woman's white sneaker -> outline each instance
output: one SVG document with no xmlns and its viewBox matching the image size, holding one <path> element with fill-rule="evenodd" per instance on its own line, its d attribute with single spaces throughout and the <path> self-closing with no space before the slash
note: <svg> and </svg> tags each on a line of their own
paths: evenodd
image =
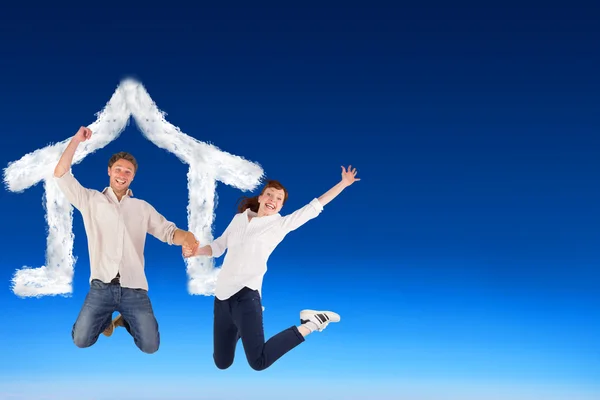
<svg viewBox="0 0 600 400">
<path fill-rule="evenodd" d="M 325 329 L 330 322 L 339 322 L 341 319 L 337 313 L 329 311 L 304 310 L 300 312 L 300 318 L 301 324 L 305 326 L 312 332 L 316 330 L 321 332 Z"/>
</svg>

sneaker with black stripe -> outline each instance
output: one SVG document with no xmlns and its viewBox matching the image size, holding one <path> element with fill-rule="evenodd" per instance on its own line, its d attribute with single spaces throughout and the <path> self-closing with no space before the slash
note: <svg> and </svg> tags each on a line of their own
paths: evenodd
<svg viewBox="0 0 600 400">
<path fill-rule="evenodd" d="M 330 322 L 339 322 L 341 319 L 337 313 L 330 311 L 302 310 L 300 314 L 300 318 L 301 324 L 305 326 L 312 332 L 316 330 L 320 332 L 324 330 Z"/>
</svg>

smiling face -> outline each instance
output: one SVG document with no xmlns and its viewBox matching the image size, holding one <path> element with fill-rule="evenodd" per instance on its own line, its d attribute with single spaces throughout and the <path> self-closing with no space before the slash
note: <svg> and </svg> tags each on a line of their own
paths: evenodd
<svg viewBox="0 0 600 400">
<path fill-rule="evenodd" d="M 135 167 L 133 163 L 125 159 L 119 159 L 113 163 L 112 166 L 108 168 L 108 174 L 110 178 L 110 186 L 116 194 L 122 194 L 126 193 L 135 175 Z"/>
<path fill-rule="evenodd" d="M 259 203 L 258 216 L 267 216 L 275 214 L 279 212 L 283 206 L 286 195 L 285 191 L 283 189 L 279 189 L 272 187 L 267 187 L 263 192 L 258 198 Z"/>
</svg>

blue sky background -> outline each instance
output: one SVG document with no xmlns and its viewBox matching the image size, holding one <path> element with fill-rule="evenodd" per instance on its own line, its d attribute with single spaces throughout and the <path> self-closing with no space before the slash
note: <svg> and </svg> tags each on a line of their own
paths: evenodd
<svg viewBox="0 0 600 400">
<path fill-rule="evenodd" d="M 73 297 L 17 298 L 10 290 L 10 280 L 17 267 L 43 265 L 46 237 L 41 184 L 19 194 L 2 190 L 0 211 L 4 229 L 0 266 L 0 298 L 5 325 L 0 331 L 0 399 L 228 399 L 241 396 L 248 399 L 570 399 L 600 399 L 599 188 L 598 9 L 575 5 L 569 7 L 432 5 L 424 7 L 364 5 L 281 7 L 139 6 L 17 7 L 13 4 L 0 15 L 0 160 L 3 166 L 36 149 L 72 136 L 79 126 L 92 123 L 124 76 L 139 78 L 168 120 L 186 133 L 262 165 L 268 176 L 282 181 L 291 192 L 283 214 L 299 208 L 338 182 L 341 164 L 357 166 L 361 180 L 336 198 L 317 219 L 289 235 L 272 255 L 263 288 L 267 337 L 295 323 L 302 308 L 335 309 L 343 321 L 316 334 L 262 373 L 249 369 L 240 344 L 233 368 L 220 372 L 212 362 L 212 297 L 188 296 L 181 250 L 148 237 L 145 267 L 163 341 L 158 354 L 143 355 L 123 329 L 87 349 L 76 349 L 69 334 L 88 290 L 89 260 L 81 216 L 76 211 L 74 223 L 76 264 Z M 144 139 L 132 123 L 118 139 L 73 168 L 83 185 L 101 190 L 108 182 L 105 163 L 113 153 L 124 149 L 136 155 L 141 168 L 131 189 L 171 220 L 186 229 L 187 165 Z M 239 190 L 219 184 L 214 234 L 219 236 L 234 215 Z"/>
</svg>

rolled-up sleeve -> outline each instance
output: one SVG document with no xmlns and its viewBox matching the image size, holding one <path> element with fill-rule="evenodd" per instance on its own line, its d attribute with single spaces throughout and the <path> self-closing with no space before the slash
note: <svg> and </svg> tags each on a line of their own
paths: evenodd
<svg viewBox="0 0 600 400">
<path fill-rule="evenodd" d="M 148 211 L 148 225 L 147 229 L 148 233 L 155 237 L 163 242 L 173 245 L 173 239 L 175 231 L 177 227 L 174 222 L 169 221 L 162 215 L 151 205 L 147 202 L 146 204 Z"/>
<path fill-rule="evenodd" d="M 317 217 L 323 210 L 323 207 L 316 197 L 310 203 L 290 214 L 286 216 L 281 219 L 281 226 L 285 233 L 292 231 L 298 228 L 310 220 Z"/>
<path fill-rule="evenodd" d="M 76 208 L 81 211 L 86 207 L 89 201 L 90 194 L 90 190 L 83 187 L 70 171 L 68 171 L 60 177 L 54 177 L 54 179 L 60 189 L 70 203 Z"/>
</svg>

